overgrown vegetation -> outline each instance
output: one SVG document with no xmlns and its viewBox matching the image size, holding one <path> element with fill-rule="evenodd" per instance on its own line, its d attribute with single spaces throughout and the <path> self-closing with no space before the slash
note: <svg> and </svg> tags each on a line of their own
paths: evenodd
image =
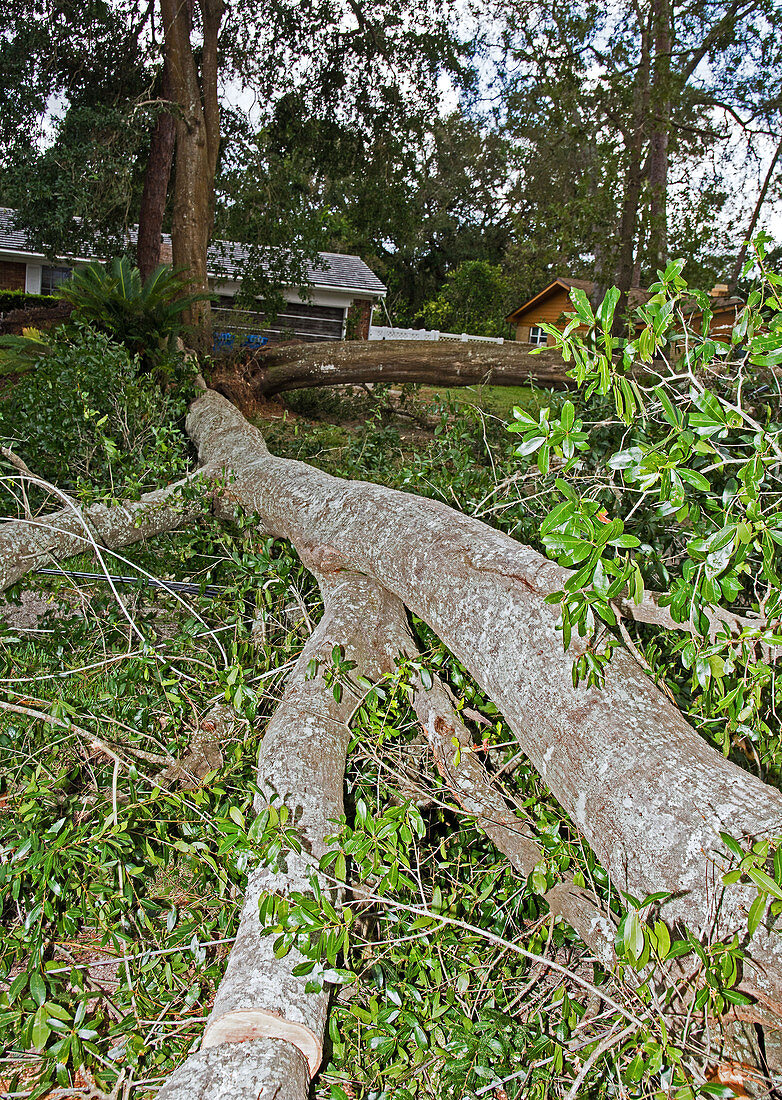
<svg viewBox="0 0 782 1100">
<path fill-rule="evenodd" d="M 38 578 L 10 593 L 0 645 L 4 694 L 0 727 L 0 969 L 3 1090 L 33 1096 L 79 1084 L 146 1097 L 197 1040 L 234 934 L 247 866 L 255 858 L 275 859 L 298 842 L 284 811 L 251 816 L 257 746 L 288 669 L 320 613 L 314 583 L 288 546 L 260 537 L 249 517 L 230 528 L 211 522 L 115 557 L 110 571 L 213 586 L 208 598 L 68 577 Z M 305 949 L 310 983 L 335 982 L 328 1061 L 314 1088 L 322 1100 L 419 1100 L 433 1096 L 517 1098 L 731 1096 L 726 1084 L 705 1078 L 702 1014 L 713 1027 L 727 1004 L 740 1003 L 741 945 L 700 942 L 655 920 L 659 899 L 619 896 L 527 762 L 495 707 L 427 627 L 415 621 L 427 667 L 445 678 L 501 791 L 533 824 L 546 858 L 523 882 L 456 805 L 427 760 L 408 702 L 406 666 L 368 692 L 334 653 L 331 688 L 357 694 L 346 814 L 323 866 L 349 889 L 371 889 L 371 905 L 357 893 L 339 914 L 326 898 L 265 907 L 271 935 Z M 296 413 L 266 429 L 272 449 L 348 477 L 362 477 L 441 499 L 579 568 L 562 594 L 564 629 L 592 631 L 591 659 L 576 672 L 596 679 L 620 631 L 611 603 L 625 586 L 667 589 L 674 616 L 694 618 L 693 637 L 628 624 L 624 639 L 709 740 L 772 783 L 779 772 L 779 685 L 770 653 L 778 644 L 780 420 L 774 368 L 780 361 L 780 281 L 770 274 L 727 344 L 694 335 L 674 377 L 632 380 L 630 360 L 656 363 L 680 341 L 677 305 L 685 291 L 674 264 L 646 309 L 650 333 L 615 360 L 611 339 L 611 295 L 594 323 L 583 298 L 575 299 L 577 318 L 596 330 L 602 351 L 587 359 L 572 330 L 565 338 L 582 386 L 568 396 L 528 392 L 509 431 L 480 392 L 469 402 L 405 391 L 402 402 L 387 391 L 295 396 Z M 185 471 L 189 455 L 181 431 L 184 395 L 162 395 L 124 347 L 86 325 L 65 329 L 0 407 L 0 434 L 29 465 L 80 500 L 135 494 Z M 566 874 L 595 890 L 616 916 L 619 969 L 611 976 L 566 926 L 549 918 L 541 894 Z M 782 897 L 782 862 L 770 837 L 764 849 L 735 851 L 736 869 L 756 884 L 762 903 Z M 650 981 L 654 962 L 688 955 L 692 1011 Z M 235 718 L 196 775 L 165 773 L 217 727 L 214 704 L 231 706 Z M 711 637 L 707 610 L 719 603 L 745 615 L 759 611 L 768 624 Z M 17 469 L 3 483 L 8 512 L 26 506 Z M 86 556 L 69 567 L 96 570 Z"/>
</svg>

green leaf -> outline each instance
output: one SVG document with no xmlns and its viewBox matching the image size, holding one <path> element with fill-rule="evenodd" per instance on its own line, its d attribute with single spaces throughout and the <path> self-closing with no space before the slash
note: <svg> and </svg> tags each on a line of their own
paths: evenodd
<svg viewBox="0 0 782 1100">
<path fill-rule="evenodd" d="M 725 832 L 720 832 L 720 836 L 727 849 L 738 859 L 741 860 L 744 856 L 746 854 L 736 839 L 731 835 Z"/>
<path fill-rule="evenodd" d="M 605 331 L 610 330 L 613 320 L 615 310 L 620 298 L 620 293 L 619 289 L 615 287 L 610 287 L 597 310 L 597 323 Z"/>
<path fill-rule="evenodd" d="M 685 467 L 678 467 L 678 472 L 681 479 L 695 488 L 705 492 L 710 491 L 711 487 L 709 481 L 698 471 Z"/>
<path fill-rule="evenodd" d="M 46 1009 L 42 1005 L 37 1011 L 34 1017 L 31 1035 L 32 1046 L 37 1050 L 43 1051 L 49 1038 L 51 1031 L 47 1023 L 47 1014 Z"/>
<path fill-rule="evenodd" d="M 47 990 L 45 981 L 40 973 L 36 972 L 30 975 L 29 987 L 31 996 L 38 1006 L 44 1005 Z"/>
<path fill-rule="evenodd" d="M 758 868 L 748 868 L 747 873 L 760 889 L 768 893 L 777 898 L 782 899 L 782 888 L 767 874 Z"/>
</svg>

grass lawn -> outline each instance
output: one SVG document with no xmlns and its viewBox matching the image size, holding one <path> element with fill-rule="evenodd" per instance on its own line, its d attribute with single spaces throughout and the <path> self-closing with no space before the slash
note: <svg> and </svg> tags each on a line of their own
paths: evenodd
<svg viewBox="0 0 782 1100">
<path fill-rule="evenodd" d="M 419 399 L 424 403 L 433 403 L 439 398 L 459 404 L 475 404 L 488 414 L 504 419 L 509 419 L 513 406 L 518 406 L 532 413 L 537 413 L 541 407 L 557 400 L 555 396 L 548 391 L 529 386 L 502 386 L 480 385 L 475 386 L 452 388 L 439 388 L 422 386 L 419 392 Z"/>
</svg>

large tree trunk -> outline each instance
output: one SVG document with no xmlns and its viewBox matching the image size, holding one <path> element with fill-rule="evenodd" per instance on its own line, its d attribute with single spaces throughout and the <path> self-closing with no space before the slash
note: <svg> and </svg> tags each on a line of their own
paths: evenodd
<svg viewBox="0 0 782 1100">
<path fill-rule="evenodd" d="M 456 387 L 482 384 L 519 386 L 532 383 L 539 386 L 561 388 L 572 384 L 566 375 L 569 367 L 555 350 L 533 355 L 526 347 L 510 342 L 502 345 L 462 342 L 396 341 L 350 342 L 334 341 L 268 350 L 259 354 L 241 374 L 229 365 L 221 368 L 219 360 L 211 376 L 215 386 L 232 398 L 245 394 L 259 399 L 292 390 L 344 384 L 412 382 L 437 386 Z"/>
<path fill-rule="evenodd" d="M 619 232 L 619 250 L 615 274 L 615 284 L 621 292 L 615 316 L 614 329 L 617 336 L 625 335 L 628 294 L 634 280 L 634 261 L 639 222 L 639 210 L 643 180 L 643 156 L 647 133 L 650 86 L 650 31 L 646 24 L 640 28 L 641 38 L 640 58 L 636 71 L 633 95 L 633 112 L 631 128 L 626 138 L 628 150 L 628 162 L 622 199 Z"/>
<path fill-rule="evenodd" d="M 639 897 L 662 889 L 672 895 L 662 908 L 665 918 L 711 938 L 740 933 L 746 942 L 746 918 L 755 892 L 739 884 L 716 890 L 720 870 L 731 863 L 719 834 L 728 831 L 743 845 L 752 837 L 782 833 L 782 794 L 725 760 L 699 736 L 626 651 L 615 654 L 602 689 L 571 686 L 570 665 L 582 642 L 565 655 L 556 629 L 557 610 L 544 602 L 547 595 L 561 588 L 568 572 L 504 535 L 441 504 L 374 485 L 339 480 L 303 464 L 270 456 L 260 435 L 220 395 L 210 392 L 193 404 L 187 426 L 203 460 L 232 469 L 235 477 L 223 506 L 229 512 L 237 503 L 258 516 L 267 533 L 292 540 L 306 566 L 324 576 L 357 572 L 377 580 L 429 624 L 495 702 L 518 737 L 520 745 L 597 854 L 618 889 Z M 782 1000 L 782 946 L 763 924 L 748 943 L 743 987 L 768 1001 Z"/>
<path fill-rule="evenodd" d="M 654 57 L 652 77 L 651 116 L 649 151 L 649 184 L 650 194 L 649 217 L 649 259 L 653 271 L 666 268 L 668 255 L 667 202 L 668 174 L 669 169 L 668 150 L 672 105 L 671 69 L 672 31 L 671 23 L 672 17 L 670 0 L 652 0 L 652 21 L 654 44 Z"/>
<path fill-rule="evenodd" d="M 152 134 L 140 207 L 137 246 L 137 262 L 142 278 L 146 279 L 161 262 L 161 236 L 176 138 L 176 121 L 167 105 L 158 115 Z M 168 60 L 164 59 L 162 82 L 162 97 L 167 104 L 172 94 Z"/>
<path fill-rule="evenodd" d="M 160 0 L 164 28 L 166 60 L 169 66 L 172 97 L 180 107 L 176 125 L 176 160 L 172 233 L 173 266 L 184 269 L 190 276 L 195 291 L 208 291 L 207 249 L 212 230 L 215 176 L 220 138 L 217 53 L 219 32 L 225 9 L 224 0 L 200 0 L 203 43 L 200 52 L 201 64 L 199 69 L 191 40 L 192 22 L 188 4 L 172 0 Z M 208 300 L 194 304 L 184 319 L 208 332 L 210 313 Z"/>
</svg>

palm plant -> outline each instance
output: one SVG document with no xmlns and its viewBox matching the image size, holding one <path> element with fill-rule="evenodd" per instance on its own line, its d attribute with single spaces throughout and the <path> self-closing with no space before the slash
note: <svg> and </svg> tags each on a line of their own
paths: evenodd
<svg viewBox="0 0 782 1100">
<path fill-rule="evenodd" d="M 189 279 L 182 273 L 162 264 L 143 281 L 138 269 L 125 257 L 118 257 L 106 264 L 94 262 L 76 269 L 70 279 L 59 288 L 58 295 L 74 306 L 73 319 L 85 321 L 126 346 L 132 354 L 138 354 L 144 369 L 153 369 L 187 325 L 183 316 L 195 302 L 209 298 L 210 294 L 188 292 Z"/>
</svg>

